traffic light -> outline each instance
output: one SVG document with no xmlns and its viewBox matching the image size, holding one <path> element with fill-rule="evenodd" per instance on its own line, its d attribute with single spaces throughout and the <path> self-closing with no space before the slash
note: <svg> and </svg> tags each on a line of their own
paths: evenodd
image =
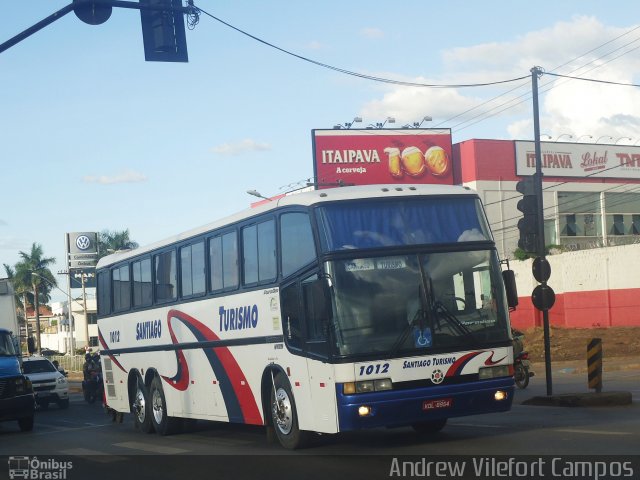
<svg viewBox="0 0 640 480">
<path fill-rule="evenodd" d="M 528 253 L 537 253 L 538 247 L 538 234 L 539 236 L 538 225 L 539 216 L 538 207 L 538 201 L 536 193 L 535 176 L 529 176 L 516 183 L 516 190 L 523 194 L 523 198 L 518 201 L 517 209 L 523 213 L 523 218 L 520 219 L 517 224 L 520 234 L 518 245 L 519 248 Z"/>
<path fill-rule="evenodd" d="M 140 0 L 140 6 L 157 7 L 152 9 L 140 8 L 144 48 L 146 61 L 181 62 L 188 62 L 185 28 L 181 0 Z M 160 7 L 167 8 L 162 10 L 156 9 Z"/>
<path fill-rule="evenodd" d="M 110 18 L 112 11 L 112 6 L 105 3 L 93 2 L 90 0 L 73 0 L 74 7 L 74 11 L 77 17 L 84 22 L 91 25 L 99 25 L 105 22 Z"/>
</svg>

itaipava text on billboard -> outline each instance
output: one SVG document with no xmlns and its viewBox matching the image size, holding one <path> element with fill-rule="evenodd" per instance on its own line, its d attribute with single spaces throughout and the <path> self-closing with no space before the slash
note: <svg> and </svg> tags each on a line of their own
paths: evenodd
<svg viewBox="0 0 640 480">
<path fill-rule="evenodd" d="M 453 184 L 451 134 L 450 129 L 392 129 L 324 130 L 317 129 L 312 131 L 314 155 L 314 174 L 320 188 L 343 184 L 365 185 L 374 184 Z"/>
</svg>

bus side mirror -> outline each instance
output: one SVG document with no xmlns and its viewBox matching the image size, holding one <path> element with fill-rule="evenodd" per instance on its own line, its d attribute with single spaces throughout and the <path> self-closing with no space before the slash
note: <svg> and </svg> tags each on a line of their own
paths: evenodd
<svg viewBox="0 0 640 480">
<path fill-rule="evenodd" d="M 503 270 L 502 273 L 503 280 L 505 287 L 507 298 L 507 303 L 510 309 L 515 309 L 518 304 L 518 297 L 514 271 L 510 270 Z"/>
</svg>

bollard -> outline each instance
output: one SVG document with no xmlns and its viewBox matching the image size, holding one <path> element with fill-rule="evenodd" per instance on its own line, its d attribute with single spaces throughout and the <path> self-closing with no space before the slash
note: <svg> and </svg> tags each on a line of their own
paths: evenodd
<svg viewBox="0 0 640 480">
<path fill-rule="evenodd" d="M 587 347 L 588 380 L 588 388 L 595 389 L 597 393 L 600 393 L 602 389 L 602 342 L 600 338 L 592 338 Z"/>
</svg>

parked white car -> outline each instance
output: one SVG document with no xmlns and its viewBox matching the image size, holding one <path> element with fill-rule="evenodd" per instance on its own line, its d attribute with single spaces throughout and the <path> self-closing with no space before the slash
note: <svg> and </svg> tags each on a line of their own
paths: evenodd
<svg viewBox="0 0 640 480">
<path fill-rule="evenodd" d="M 52 363 L 48 358 L 40 356 L 23 357 L 23 373 L 28 377 L 32 384 L 37 404 L 43 409 L 47 409 L 51 402 L 57 403 L 59 408 L 66 409 L 69 405 L 69 388 L 67 379 Z"/>
</svg>

